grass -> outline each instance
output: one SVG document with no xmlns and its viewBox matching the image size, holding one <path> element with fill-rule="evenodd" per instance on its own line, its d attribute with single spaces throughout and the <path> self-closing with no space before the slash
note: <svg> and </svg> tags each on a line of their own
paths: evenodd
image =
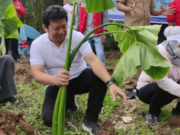
<svg viewBox="0 0 180 135">
<path fill-rule="evenodd" d="M 25 113 L 24 117 L 28 123 L 32 126 L 34 130 L 36 135 L 51 135 L 51 128 L 44 125 L 42 118 L 42 106 L 44 99 L 45 90 L 46 86 L 39 84 L 34 81 L 31 82 L 33 83 L 25 84 L 21 84 L 17 85 L 18 94 L 17 97 L 19 99 L 20 105 L 16 106 L 10 104 L 4 105 L 6 106 L 1 106 L 3 109 L 17 114 L 18 113 L 23 112 Z M 136 103 L 136 108 L 135 112 L 132 113 L 135 114 L 136 118 L 132 123 L 136 125 L 136 129 L 132 130 L 130 129 L 122 130 L 124 129 L 119 130 L 115 130 L 118 135 L 158 135 L 158 132 L 156 128 L 149 128 L 145 123 L 145 119 L 143 115 L 143 114 L 147 113 L 148 109 L 148 105 L 145 104 L 138 100 L 134 103 Z M 66 130 L 65 135 L 74 135 L 79 134 L 84 135 L 88 135 L 88 133 L 83 131 L 81 125 L 83 121 L 86 109 L 88 97 L 88 94 L 84 94 L 82 95 L 78 95 L 77 100 L 79 107 L 78 111 L 74 113 L 68 112 L 67 116 L 66 121 L 71 128 L 71 132 Z M 114 118 L 113 112 L 115 112 L 118 106 L 121 102 L 120 97 L 117 96 L 116 102 L 112 102 L 111 96 L 110 95 L 108 91 L 105 97 L 102 110 L 99 116 L 99 123 L 102 124 L 105 120 Z M 175 103 L 174 102 L 164 107 L 160 116 L 160 122 L 163 122 L 168 123 L 169 115 L 173 107 L 175 107 Z M 115 64 L 118 60 L 116 59 L 108 59 L 110 60 L 106 60 L 106 62 L 110 61 Z M 176 128 L 177 132 L 175 133 L 180 133 L 180 128 Z M 25 135 L 26 134 L 22 131 L 21 130 L 21 135 Z M 107 67 L 112 67 L 109 65 L 107 65 Z M 18 126 L 16 128 L 20 130 Z"/>
</svg>

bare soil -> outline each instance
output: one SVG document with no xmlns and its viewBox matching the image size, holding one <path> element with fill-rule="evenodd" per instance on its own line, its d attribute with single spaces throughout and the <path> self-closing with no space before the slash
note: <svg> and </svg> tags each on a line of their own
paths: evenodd
<svg viewBox="0 0 180 135">
<path fill-rule="evenodd" d="M 20 133 L 19 128 L 23 131 L 26 132 L 27 135 L 32 135 L 34 132 L 32 127 L 26 123 L 25 119 L 23 117 L 24 114 L 22 113 L 17 114 L 13 114 L 7 111 L 5 111 L 2 109 L 0 109 L 0 135 L 4 135 L 2 134 L 9 135 L 16 135 Z"/>
<path fill-rule="evenodd" d="M 102 127 L 104 130 L 100 131 L 97 132 L 97 135 L 117 135 L 113 132 L 115 132 L 115 129 L 113 125 L 111 120 L 107 120 L 103 122 Z"/>
<path fill-rule="evenodd" d="M 28 58 L 26 58 L 22 59 L 22 62 L 18 63 L 20 62 L 16 62 L 15 65 L 15 73 L 14 77 L 15 83 L 16 85 L 20 84 L 24 84 L 31 83 L 32 81 L 32 77 L 30 65 L 29 60 Z"/>
</svg>

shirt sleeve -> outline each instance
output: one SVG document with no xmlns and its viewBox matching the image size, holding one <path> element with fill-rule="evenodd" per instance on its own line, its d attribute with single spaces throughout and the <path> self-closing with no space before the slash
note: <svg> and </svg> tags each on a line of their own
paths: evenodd
<svg viewBox="0 0 180 135">
<path fill-rule="evenodd" d="M 74 29 L 75 30 L 79 31 L 79 27 L 80 19 L 80 4 L 77 4 L 76 7 L 75 22 Z"/>
<path fill-rule="evenodd" d="M 102 13 L 102 24 L 105 24 L 109 22 L 109 17 L 108 10 L 104 11 Z M 104 28 L 103 26 L 103 30 L 107 31 L 107 27 L 109 26 L 105 26 Z"/>
<path fill-rule="evenodd" d="M 30 50 L 30 64 L 33 65 L 44 65 L 45 63 L 43 58 L 42 51 L 40 44 L 40 42 L 39 44 L 36 40 L 32 42 Z"/>
<path fill-rule="evenodd" d="M 166 21 L 170 21 L 175 22 L 176 14 L 177 13 L 173 13 L 173 15 L 167 15 L 166 20 Z M 170 7 L 175 5 L 174 2 L 174 1 L 170 3 L 169 6 Z"/>
<path fill-rule="evenodd" d="M 178 97 L 180 97 L 180 85 L 175 82 L 170 78 L 166 75 L 165 77 L 161 79 L 156 81 L 157 85 L 162 89 L 165 91 L 167 91 L 169 93 Z M 166 55 L 163 51 L 159 50 L 160 54 L 165 58 L 171 63 L 169 57 L 167 53 Z"/>
<path fill-rule="evenodd" d="M 25 16 L 26 15 L 26 11 L 22 4 L 20 3 L 19 2 L 20 6 L 20 10 L 17 12 L 19 12 L 21 16 Z"/>
<path fill-rule="evenodd" d="M 151 9 L 155 9 L 156 7 L 155 8 L 155 4 L 154 0 L 151 0 L 150 10 Z"/>
</svg>

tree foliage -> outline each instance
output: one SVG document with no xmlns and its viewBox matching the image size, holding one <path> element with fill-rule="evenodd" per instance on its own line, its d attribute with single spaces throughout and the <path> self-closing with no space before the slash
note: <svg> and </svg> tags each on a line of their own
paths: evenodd
<svg viewBox="0 0 180 135">
<path fill-rule="evenodd" d="M 25 8 L 27 13 L 26 16 L 22 17 L 21 16 L 21 21 L 25 24 L 29 25 L 33 27 L 39 31 L 41 33 L 43 33 L 44 32 L 42 28 L 42 16 L 46 8 L 51 5 L 59 5 L 63 6 L 63 0 L 20 0 L 21 4 L 22 3 Z"/>
</svg>

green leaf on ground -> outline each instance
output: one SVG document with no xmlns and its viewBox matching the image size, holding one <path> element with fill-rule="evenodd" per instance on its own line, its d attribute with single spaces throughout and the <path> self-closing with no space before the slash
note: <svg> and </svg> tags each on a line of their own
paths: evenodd
<svg viewBox="0 0 180 135">
<path fill-rule="evenodd" d="M 123 55 L 117 64 L 112 76 L 116 81 L 119 86 L 122 86 L 127 77 L 134 77 L 132 76 L 138 73 L 138 67 L 143 70 L 150 76 L 155 80 L 158 80 L 162 78 L 167 75 L 169 69 L 172 65 L 158 52 L 157 45 L 157 35 L 160 29 L 160 25 L 154 25 L 152 26 L 136 27 L 132 27 L 133 32 L 128 29 L 124 30 L 116 26 L 109 26 L 108 30 L 109 32 L 114 31 L 119 31 L 121 32 L 117 34 L 113 34 L 115 39 L 115 40 L 119 42 L 119 46 L 122 51 Z M 124 36 L 124 38 L 121 37 Z"/>
<path fill-rule="evenodd" d="M 78 3 L 82 3 L 85 7 L 86 11 L 89 13 L 101 12 L 107 10 L 116 8 L 116 7 L 113 2 L 112 0 L 68 0 L 68 3 L 76 3 L 74 2 Z"/>
</svg>

